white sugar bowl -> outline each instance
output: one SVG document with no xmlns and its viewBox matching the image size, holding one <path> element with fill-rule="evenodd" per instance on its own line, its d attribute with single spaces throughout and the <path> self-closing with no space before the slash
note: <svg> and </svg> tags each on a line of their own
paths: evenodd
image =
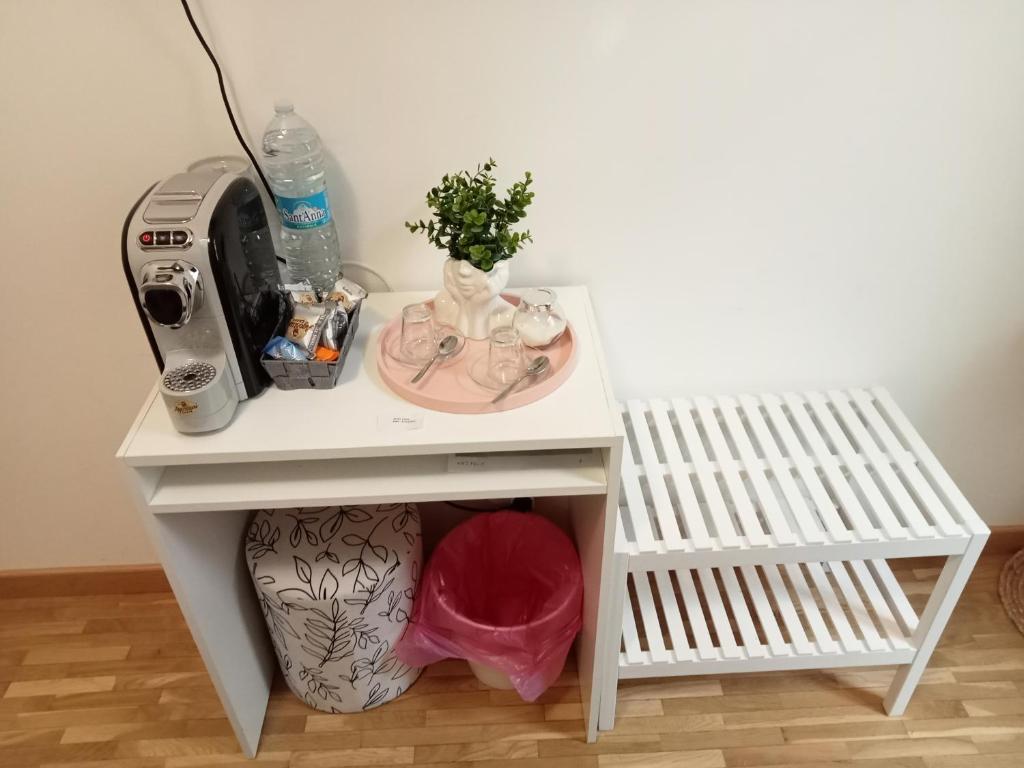
<svg viewBox="0 0 1024 768">
<path fill-rule="evenodd" d="M 546 347 L 558 340 L 565 331 L 567 324 L 564 312 L 558 303 L 555 291 L 545 288 L 524 289 L 520 297 L 520 301 L 513 318 L 513 327 L 518 331 L 523 344 L 532 348 L 541 348 Z"/>
</svg>

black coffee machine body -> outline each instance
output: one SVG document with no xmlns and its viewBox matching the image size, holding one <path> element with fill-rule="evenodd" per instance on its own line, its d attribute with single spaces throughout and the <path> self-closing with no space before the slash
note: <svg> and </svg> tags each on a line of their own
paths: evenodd
<svg viewBox="0 0 1024 768">
<path fill-rule="evenodd" d="M 206 432 L 222 428 L 230 421 L 239 402 L 259 394 L 271 383 L 260 363 L 261 350 L 283 321 L 286 308 L 266 213 L 258 189 L 247 173 L 216 165 L 174 175 L 153 187 L 134 205 L 124 225 L 122 247 L 124 270 L 142 322 L 161 373 L 160 390 L 175 428 L 183 432 Z"/>
</svg>

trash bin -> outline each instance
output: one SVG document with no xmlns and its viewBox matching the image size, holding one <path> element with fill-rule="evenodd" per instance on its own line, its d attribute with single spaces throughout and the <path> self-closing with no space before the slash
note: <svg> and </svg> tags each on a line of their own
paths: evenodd
<svg viewBox="0 0 1024 768">
<path fill-rule="evenodd" d="M 440 542 L 428 564 L 415 599 L 410 623 L 396 650 L 404 664 L 418 667 L 449 657 L 467 659 L 480 680 L 495 687 L 514 687 L 524 700 L 533 701 L 560 675 L 570 646 L 581 625 L 583 589 L 579 557 L 570 539 L 559 527 L 540 515 L 504 511 L 479 514 L 458 526 Z"/>
</svg>

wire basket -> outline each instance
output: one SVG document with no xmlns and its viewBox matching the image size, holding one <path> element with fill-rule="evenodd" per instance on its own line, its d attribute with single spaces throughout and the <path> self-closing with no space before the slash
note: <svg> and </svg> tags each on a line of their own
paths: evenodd
<svg viewBox="0 0 1024 768">
<path fill-rule="evenodd" d="M 343 336 L 339 341 L 339 357 L 336 361 L 328 362 L 314 360 L 304 361 L 277 360 L 263 356 L 260 362 L 278 387 L 285 390 L 304 389 L 329 389 L 335 386 L 346 361 L 356 333 L 362 302 L 359 302 L 349 317 L 349 321 Z"/>
</svg>

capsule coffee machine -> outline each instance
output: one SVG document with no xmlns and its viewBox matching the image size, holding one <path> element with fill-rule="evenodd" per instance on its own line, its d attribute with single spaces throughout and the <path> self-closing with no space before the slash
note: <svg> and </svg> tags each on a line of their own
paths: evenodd
<svg viewBox="0 0 1024 768">
<path fill-rule="evenodd" d="M 224 163 L 210 163 L 170 177 L 148 190 L 130 211 L 123 229 L 122 262 L 147 337 L 161 372 L 159 390 L 176 430 L 191 433 L 218 430 L 230 422 L 239 402 L 262 393 L 270 381 L 260 362 L 260 351 L 284 319 L 287 304 L 278 287 L 280 279 L 264 206 L 253 180 L 242 170 Z"/>
</svg>

